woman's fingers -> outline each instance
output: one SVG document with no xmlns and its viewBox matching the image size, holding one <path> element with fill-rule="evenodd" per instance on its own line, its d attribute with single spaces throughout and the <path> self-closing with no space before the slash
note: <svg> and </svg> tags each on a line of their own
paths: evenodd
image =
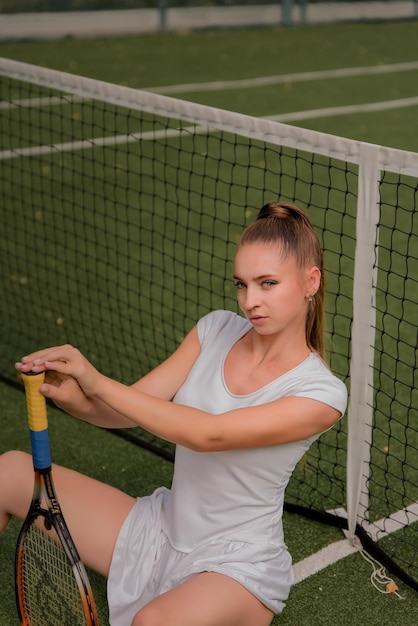
<svg viewBox="0 0 418 626">
<path fill-rule="evenodd" d="M 72 377 L 76 380 L 86 395 L 88 395 L 94 391 L 97 380 L 101 377 L 99 373 L 80 352 L 79 350 L 70 345 L 63 345 L 40 350 L 33 353 L 22 358 L 21 362 L 16 364 L 16 368 L 24 373 L 31 371 L 35 373 L 44 371 L 55 372 L 59 375 Z M 44 393 L 51 393 L 55 395 L 57 392 L 53 389 L 49 389 L 47 384 Z"/>
<path fill-rule="evenodd" d="M 24 372 L 30 371 L 39 372 L 48 369 L 63 373 L 71 373 L 68 366 L 77 365 L 83 360 L 81 353 L 76 349 L 69 345 L 63 345 L 49 348 L 37 351 L 25 356 L 16 364 L 16 368 Z"/>
</svg>

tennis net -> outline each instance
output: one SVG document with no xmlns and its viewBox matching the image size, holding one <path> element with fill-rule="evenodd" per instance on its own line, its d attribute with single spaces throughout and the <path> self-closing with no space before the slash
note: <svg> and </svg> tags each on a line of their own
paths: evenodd
<svg viewBox="0 0 418 626">
<path fill-rule="evenodd" d="M 13 364 L 24 353 L 42 346 L 69 342 L 78 346 L 103 373 L 130 384 L 169 355 L 200 316 L 218 307 L 238 310 L 232 280 L 232 261 L 237 238 L 265 202 L 281 199 L 305 206 L 323 244 L 326 266 L 327 295 L 328 363 L 350 389 L 349 415 L 319 440 L 295 470 L 287 491 L 286 508 L 345 528 L 373 545 L 395 573 L 418 590 L 418 429 L 416 415 L 416 361 L 418 297 L 417 208 L 418 155 L 332 136 L 0 58 L 1 92 L 1 211 L 3 231 L 0 243 L 1 326 L 4 332 L 0 376 L 5 383 L 17 384 Z M 117 433 L 171 460 L 173 447 L 137 429 Z"/>
</svg>

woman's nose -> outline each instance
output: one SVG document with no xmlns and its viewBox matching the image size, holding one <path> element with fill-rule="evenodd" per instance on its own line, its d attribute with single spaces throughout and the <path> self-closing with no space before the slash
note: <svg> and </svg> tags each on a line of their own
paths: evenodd
<svg viewBox="0 0 418 626">
<path fill-rule="evenodd" d="M 259 303 L 259 292 L 255 286 L 247 286 L 246 290 L 245 291 L 245 308 L 249 310 L 254 309 Z"/>
</svg>

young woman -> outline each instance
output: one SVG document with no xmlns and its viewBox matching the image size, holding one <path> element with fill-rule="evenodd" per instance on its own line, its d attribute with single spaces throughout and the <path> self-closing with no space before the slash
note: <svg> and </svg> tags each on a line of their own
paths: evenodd
<svg viewBox="0 0 418 626">
<path fill-rule="evenodd" d="M 107 577 L 111 626 L 252 626 L 269 626 L 274 613 L 281 613 L 293 581 L 291 560 L 283 539 L 282 516 L 285 487 L 296 464 L 317 437 L 332 426 L 346 410 L 346 388 L 329 370 L 323 360 L 323 262 L 319 243 L 306 213 L 292 204 L 274 203 L 262 207 L 258 219 L 244 231 L 236 252 L 234 278 L 242 317 L 228 311 L 215 311 L 202 318 L 171 357 L 132 386 L 126 386 L 100 374 L 75 348 L 67 345 L 40 350 L 24 357 L 16 366 L 19 371 L 48 371 L 41 392 L 73 416 L 103 427 L 127 427 L 137 425 L 177 445 L 172 489 L 158 488 L 151 496 L 135 499 L 107 485 L 59 466 L 53 471 L 64 514 L 84 562 Z M 14 451 L 0 456 L 0 530 L 12 516 L 25 516 L 32 493 L 32 464 L 30 455 Z M 82 520 L 73 512 L 83 510 Z"/>
</svg>

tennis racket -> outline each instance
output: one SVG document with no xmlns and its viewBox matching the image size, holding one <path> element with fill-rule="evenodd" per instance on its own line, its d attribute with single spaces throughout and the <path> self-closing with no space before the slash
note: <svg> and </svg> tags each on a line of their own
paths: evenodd
<svg viewBox="0 0 418 626">
<path fill-rule="evenodd" d="M 44 379 L 44 372 L 40 374 L 22 374 L 26 392 L 26 401 L 35 476 L 34 490 L 31 505 L 18 537 L 15 567 L 16 598 L 21 626 L 98 626 L 96 611 L 93 596 L 86 572 L 63 517 L 54 487 L 52 476 L 47 417 L 46 402 L 39 389 Z"/>
</svg>

